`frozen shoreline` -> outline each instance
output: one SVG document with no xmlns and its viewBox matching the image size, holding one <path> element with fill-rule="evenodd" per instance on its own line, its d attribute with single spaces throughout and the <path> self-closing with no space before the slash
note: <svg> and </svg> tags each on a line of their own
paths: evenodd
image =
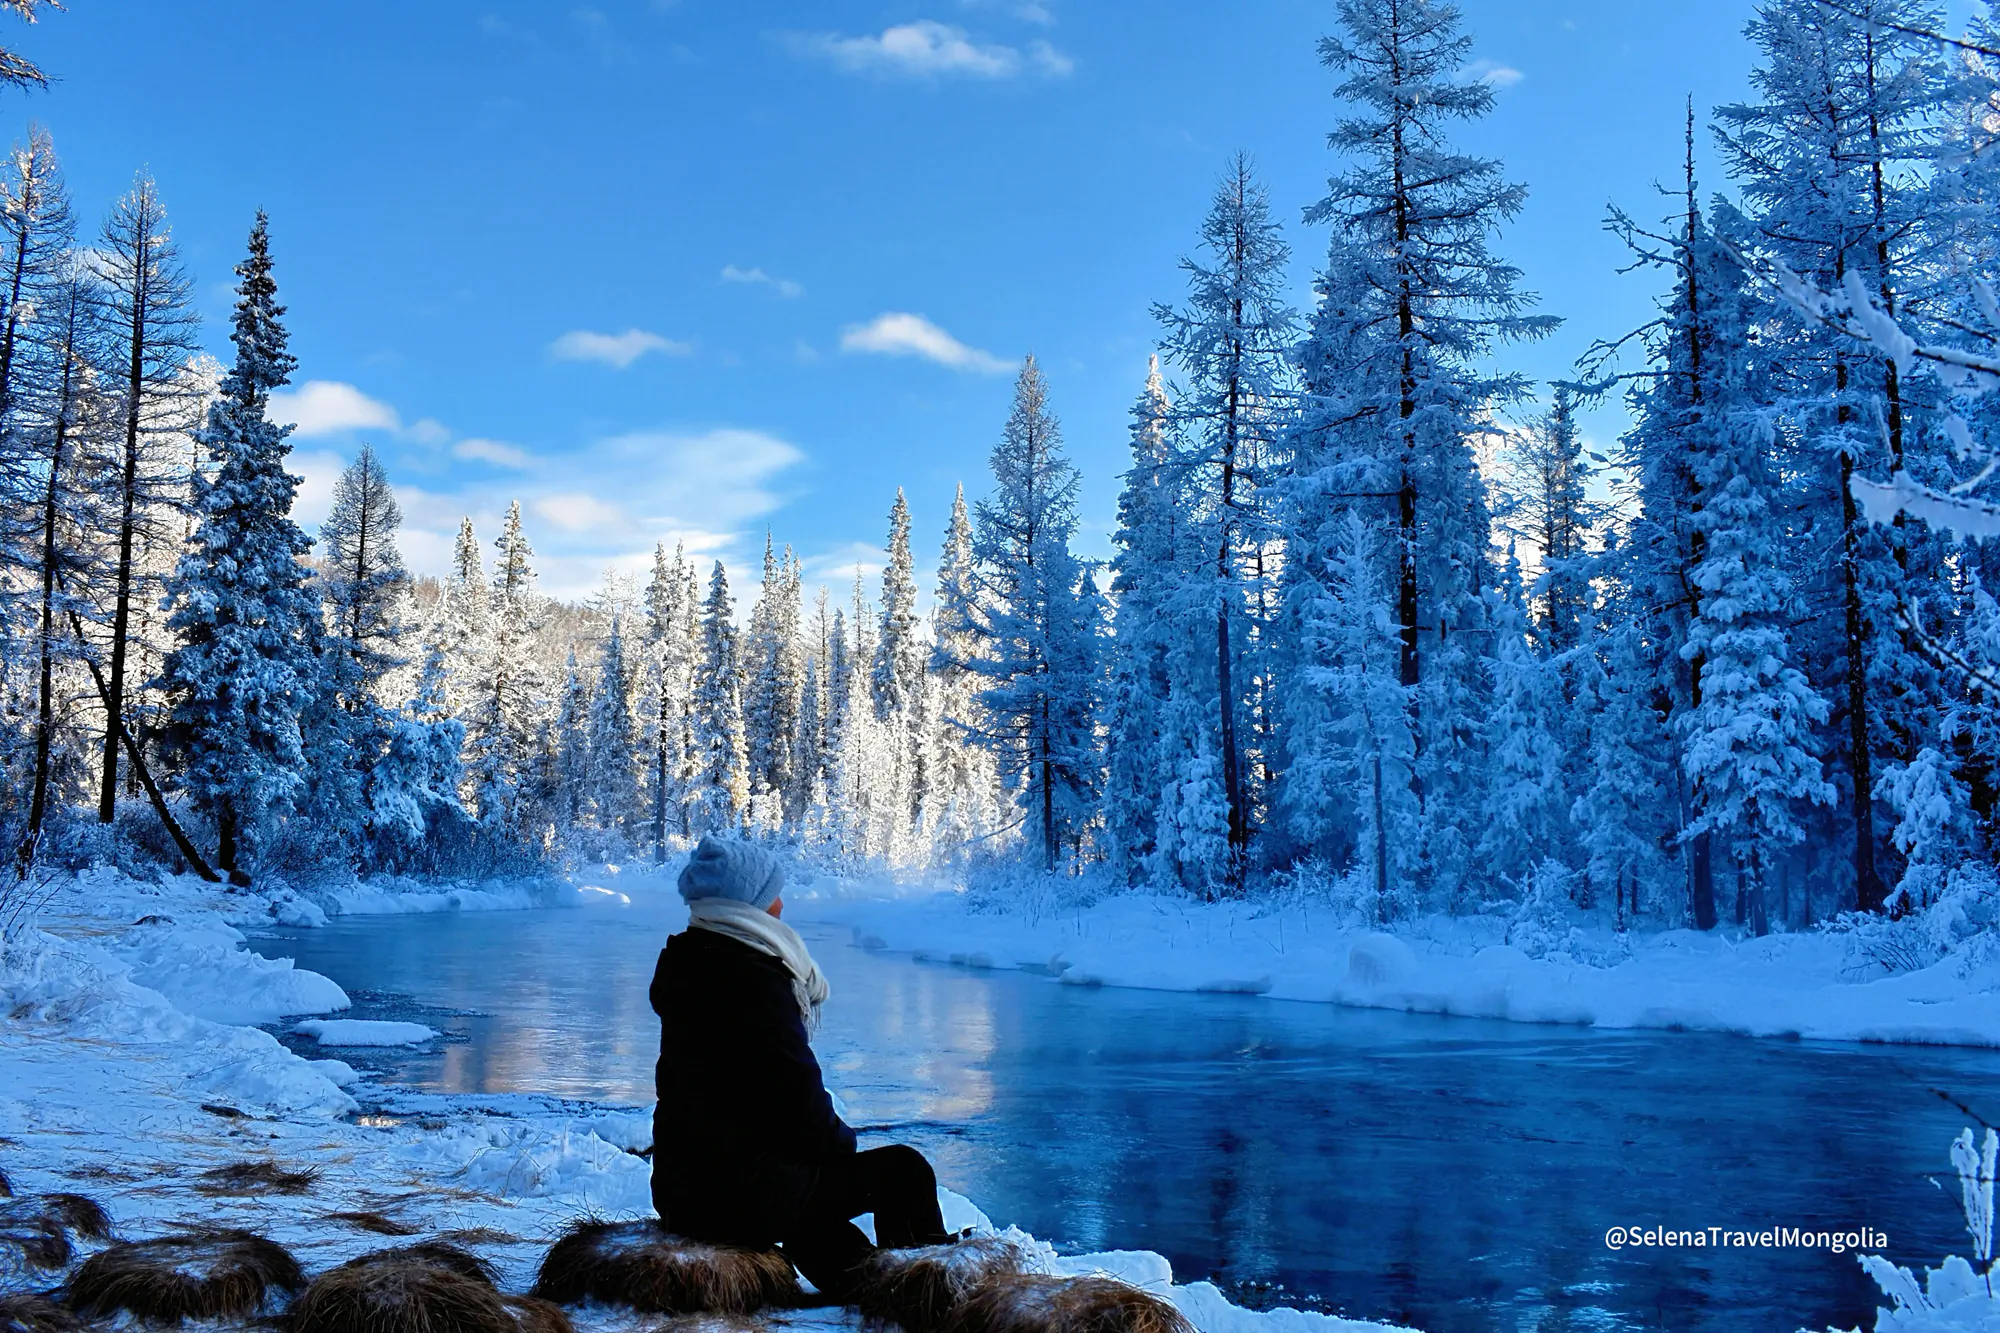
<svg viewBox="0 0 2000 1333">
<path fill-rule="evenodd" d="M 93 1196 L 109 1208 L 121 1238 L 139 1238 L 187 1221 L 252 1229 L 288 1245 L 312 1272 L 393 1242 L 336 1215 L 383 1214 L 414 1238 L 458 1232 L 498 1266 L 509 1289 L 526 1290 L 545 1246 L 576 1217 L 650 1215 L 650 1166 L 634 1152 L 651 1142 L 645 1111 L 582 1105 L 535 1096 L 455 1098 L 399 1093 L 335 1059 L 306 1060 L 253 1023 L 345 1010 L 349 999 L 334 980 L 246 950 L 241 926 L 325 924 L 325 910 L 294 893 L 231 892 L 187 878 L 152 885 L 101 869 L 83 874 L 40 929 L 0 945 L 0 1088 L 0 1162 L 19 1196 L 68 1190 Z M 1390 1327 L 1298 1310 L 1247 1311 L 1230 1305 L 1211 1283 L 1174 1284 L 1166 1259 L 1144 1251 L 1058 1257 L 1047 1245 L 1012 1231 L 1047 1272 L 1108 1272 L 1170 1296 L 1204 1333 L 1358 1333 Z M 335 901 L 339 914 L 545 906 L 562 897 L 539 885 L 415 894 L 409 903 L 380 888 Z M 221 1192 L 200 1173 L 250 1159 L 318 1171 L 304 1195 Z M 574 1310 L 581 1333 L 633 1333 L 656 1322 L 617 1309 Z M 776 1314 L 780 1327 L 857 1330 L 858 1315 L 827 1309 Z M 969 1201 L 941 1190 L 950 1225 L 992 1225 Z M 48 1286 L 59 1274 L 0 1273 L 0 1291 Z"/>
<path fill-rule="evenodd" d="M 847 927 L 862 946 L 970 966 L 1043 970 L 1070 984 L 1231 993 L 1442 1015 L 1626 1029 L 1681 1029 L 1818 1040 L 2000 1047 L 2000 966 L 1945 961 L 1922 970 L 1860 980 L 1843 938 L 1820 932 L 1739 939 L 1684 930 L 1632 936 L 1579 932 L 1537 956 L 1505 940 L 1503 924 L 1480 918 L 1431 919 L 1394 934 L 1342 927 L 1323 909 L 1199 903 L 1140 894 L 1112 896 L 1087 907 L 1001 913 L 975 911 L 964 893 L 882 883 L 823 880 L 786 894 L 789 918 Z"/>
</svg>

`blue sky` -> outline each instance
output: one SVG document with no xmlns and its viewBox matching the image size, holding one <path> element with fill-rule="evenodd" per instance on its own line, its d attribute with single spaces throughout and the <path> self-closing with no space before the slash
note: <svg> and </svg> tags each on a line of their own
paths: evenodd
<svg viewBox="0 0 2000 1333">
<path fill-rule="evenodd" d="M 49 93 L 5 95 L 15 135 L 37 118 L 52 131 L 87 227 L 145 164 L 159 180 L 219 352 L 225 347 L 230 275 L 255 208 L 267 209 L 299 366 L 295 457 L 306 480 L 300 516 L 316 526 L 332 474 L 363 438 L 376 443 L 402 496 L 411 566 L 440 573 L 462 513 L 490 543 L 507 501 L 521 499 L 548 592 L 587 596 L 609 564 L 636 571 L 661 537 L 742 563 L 759 553 L 767 525 L 836 586 L 878 556 L 895 487 L 908 489 L 921 560 L 933 558 L 956 482 L 978 495 L 1021 354 L 1040 356 L 1084 483 L 1085 553 L 1104 556 L 1131 406 L 1155 335 L 1149 305 L 1180 295 L 1178 270 L 1226 157 L 1239 148 L 1254 154 L 1291 241 L 1299 304 L 1327 238 L 1298 220 L 1336 165 L 1324 145 L 1338 109 L 1314 46 L 1335 15 L 1327 0 L 899 0 L 889 5 L 841 0 L 600 0 L 594 4 L 79 0 L 14 37 L 60 80 Z M 1539 380 L 1567 374 L 1583 348 L 1646 320 L 1658 278 L 1616 274 L 1622 251 L 1600 228 L 1607 201 L 1654 216 L 1653 182 L 1676 179 L 1685 97 L 1701 112 L 1747 93 L 1744 0 L 1465 0 L 1463 10 L 1499 109 L 1467 137 L 1530 187 L 1528 207 L 1498 242 L 1565 328 L 1504 360 Z M 1724 187 L 1703 131 L 1704 185 Z M 1587 423 L 1600 440 L 1620 428 L 1614 410 Z"/>
</svg>

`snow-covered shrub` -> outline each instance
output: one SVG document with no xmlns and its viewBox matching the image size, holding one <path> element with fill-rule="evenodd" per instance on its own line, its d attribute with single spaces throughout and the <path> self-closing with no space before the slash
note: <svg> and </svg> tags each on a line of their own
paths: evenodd
<svg viewBox="0 0 2000 1333">
<path fill-rule="evenodd" d="M 1875 1333 L 1989 1333 L 2000 1328 L 2000 1298 L 1993 1285 L 1992 1242 L 1996 1156 L 2000 1156 L 2000 1136 L 1989 1128 L 1976 1148 L 1972 1129 L 1967 1128 L 1953 1144 L 1952 1159 L 1961 1183 L 1961 1202 L 1974 1252 L 1974 1262 L 1956 1255 L 1948 1256 L 1938 1268 L 1928 1269 L 1922 1282 L 1908 1269 L 1893 1265 L 1879 1255 L 1861 1255 L 1860 1264 L 1893 1304 L 1878 1311 Z"/>
<path fill-rule="evenodd" d="M 1826 929 L 1845 936 L 1848 945 L 1842 973 L 1850 980 L 1865 981 L 1884 975 L 1919 970 L 1952 958 L 1963 970 L 2000 960 L 2000 884 L 1991 868 L 1977 863 L 1951 867 L 1941 874 L 1935 896 L 1928 906 L 1898 917 L 1856 912 L 1846 913 L 1827 922 Z"/>
<path fill-rule="evenodd" d="M 1505 941 L 1532 957 L 1539 958 L 1562 950 L 1572 934 L 1570 915 L 1573 872 L 1554 859 L 1543 859 L 1521 881 L 1521 896 L 1509 922 Z"/>
</svg>

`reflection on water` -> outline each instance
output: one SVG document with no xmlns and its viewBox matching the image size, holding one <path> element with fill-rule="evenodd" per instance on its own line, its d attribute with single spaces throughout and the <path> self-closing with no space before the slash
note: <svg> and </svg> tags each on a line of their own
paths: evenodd
<svg viewBox="0 0 2000 1333">
<path fill-rule="evenodd" d="M 1431 1328 L 1790 1330 L 1871 1322 L 1876 1294 L 1851 1257 L 1811 1251 L 1607 1251 L 1601 1237 L 1612 1226 L 1875 1228 L 1889 1234 L 1889 1256 L 1908 1265 L 1964 1248 L 1955 1194 L 1932 1186 L 1963 1117 L 1930 1091 L 1944 1088 L 1995 1120 L 1982 1095 L 2000 1073 L 1994 1052 L 1762 1042 L 1704 1034 L 1622 1034 L 1361 1011 L 1236 997 L 1066 987 L 1040 977 L 927 965 L 847 947 L 843 932 L 804 928 L 834 990 L 816 1046 L 855 1123 L 924 1147 L 946 1180 L 996 1216 L 1075 1249 L 1150 1248 L 1167 1254 L 1182 1277 L 1214 1276 L 1247 1298 L 1271 1283 L 1283 1299 Z M 658 1028 L 645 995 L 661 940 L 685 918 L 678 903 L 644 900 L 569 910 L 347 920 L 257 945 L 330 975 L 361 997 L 356 1016 L 419 1016 L 454 1039 L 427 1051 L 365 1056 L 401 1082 L 444 1091 L 536 1092 L 629 1104 L 649 1102 Z"/>
</svg>

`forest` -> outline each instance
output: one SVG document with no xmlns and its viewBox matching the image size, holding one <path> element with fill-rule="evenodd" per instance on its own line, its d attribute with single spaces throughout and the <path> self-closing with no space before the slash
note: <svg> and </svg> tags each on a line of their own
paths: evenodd
<svg viewBox="0 0 2000 1333">
<path fill-rule="evenodd" d="M 1501 251 L 1528 187 L 1458 142 L 1496 103 L 1454 8 L 1431 0 L 1344 0 L 1319 53 L 1340 102 L 1324 197 L 1273 204 L 1247 151 L 1228 162 L 1157 318 L 1157 356 L 1137 389 L 1110 561 L 1078 555 L 1078 483 L 1044 367 L 1025 360 L 985 478 L 955 496 L 945 532 L 921 535 L 889 482 L 885 569 L 830 597 L 774 537 L 757 572 L 660 546 L 643 587 L 614 578 L 586 605 L 541 596 L 519 505 L 496 535 L 464 525 L 444 578 L 404 569 L 392 479 L 363 446 L 316 535 L 295 523 L 287 430 L 269 406 L 295 370 L 278 283 L 283 218 L 251 225 L 224 360 L 207 357 L 159 184 L 142 172 L 94 231 L 77 220 L 50 132 L 35 127 L 6 159 L 0 264 L 0 818 L 17 878 L 112 860 L 225 878 L 514 875 L 582 858 L 663 860 L 705 831 L 743 831 L 819 865 L 966 876 L 975 885 L 1049 876 L 1091 895 L 1138 887 L 1214 900 L 1313 890 L 1369 922 L 1523 910 L 1623 927 L 1794 930 L 1824 921 L 1912 921 L 1908 948 L 1941 950 L 1991 924 L 2000 751 L 1996 471 L 2000 231 L 2000 27 L 1983 18 L 1957 39 L 1921 0 L 1764 0 L 1747 27 L 1756 98 L 1687 122 L 1683 179 L 1605 219 L 1658 288 L 1656 319 L 1604 335 L 1570 380 L 1538 385 L 1507 369 L 1508 348 L 1554 329 Z M 1576 410 L 1620 400 L 1632 425 L 1604 452 L 1585 444 Z M 1303 307 L 1288 297 L 1291 238 L 1327 252 Z M 1728 179 L 1696 180 L 1695 144 L 1712 135 Z M 939 542 L 935 588 L 920 590 L 912 547 Z"/>
</svg>

